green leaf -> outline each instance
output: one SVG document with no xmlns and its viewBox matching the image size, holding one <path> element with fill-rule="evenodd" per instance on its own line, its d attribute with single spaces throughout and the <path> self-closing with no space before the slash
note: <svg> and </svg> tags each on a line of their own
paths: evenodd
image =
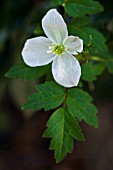
<svg viewBox="0 0 113 170">
<path fill-rule="evenodd" d="M 76 26 L 80 27 L 84 27 L 88 25 L 89 23 L 89 17 L 87 16 L 83 16 L 85 17 L 73 18 L 72 17 L 70 24 L 75 25 L 76 23 Z"/>
<path fill-rule="evenodd" d="M 63 5 L 65 1 L 66 0 L 52 0 L 52 4 L 53 3 L 57 5 Z"/>
<path fill-rule="evenodd" d="M 64 7 L 69 16 L 76 17 L 82 17 L 87 14 L 94 14 L 100 12 L 104 10 L 102 5 L 100 4 L 99 3 L 99 2 L 91 0 L 69 0 L 66 2 L 65 3 Z"/>
<path fill-rule="evenodd" d="M 82 80 L 84 80 L 89 82 L 93 81 L 97 79 L 97 76 L 101 75 L 103 72 L 105 68 L 106 67 L 102 64 L 104 63 L 94 64 L 93 62 L 90 62 L 86 63 L 81 66 L 82 70 L 82 72 L 81 76 Z"/>
<path fill-rule="evenodd" d="M 69 33 L 73 35 L 76 35 L 83 39 L 85 45 L 87 46 L 89 44 L 90 40 L 90 34 L 92 38 L 92 44 L 94 47 L 95 48 L 90 48 L 89 50 L 91 54 L 92 55 L 96 55 L 97 57 L 97 55 L 101 57 L 105 57 L 104 58 L 108 57 L 108 49 L 106 44 L 105 43 L 106 40 L 102 33 L 95 29 L 96 28 L 88 27 L 89 26 L 85 27 L 77 27 L 70 25 L 68 29 L 69 29 Z"/>
<path fill-rule="evenodd" d="M 71 153 L 73 149 L 74 144 L 73 139 L 73 138 L 77 140 L 82 141 L 84 140 L 84 136 L 83 135 L 80 127 L 77 121 L 71 112 L 70 113 L 67 109 L 61 108 L 60 108 L 54 112 L 50 118 L 47 124 L 47 128 L 48 127 L 43 135 L 43 137 L 50 138 L 52 138 L 51 142 L 50 147 L 51 150 L 55 150 L 54 154 L 57 163 L 61 161 L 67 154 L 67 153 Z"/>
<path fill-rule="evenodd" d="M 45 84 L 41 84 L 36 87 L 37 92 L 33 94 L 29 97 L 28 102 L 23 105 L 22 109 L 33 109 L 34 111 L 39 110 L 43 108 L 44 108 L 45 111 L 56 108 L 57 107 L 62 104 L 63 101 L 65 96 L 63 87 L 62 87 L 54 82 L 46 82 Z"/>
<path fill-rule="evenodd" d="M 7 77 L 14 78 L 18 78 L 16 79 L 20 78 L 24 78 L 26 80 L 32 80 L 37 79 L 47 74 L 47 73 L 50 69 L 50 65 L 43 66 L 37 67 L 30 67 L 26 65 L 23 63 L 19 64 L 18 64 L 10 69 L 5 75 Z"/>
<path fill-rule="evenodd" d="M 59 5 L 63 4 L 65 0 L 53 0 L 56 1 Z"/>
<path fill-rule="evenodd" d="M 97 108 L 91 103 L 92 101 L 92 97 L 86 92 L 80 89 L 76 88 L 77 89 L 72 89 L 68 91 L 68 96 L 66 102 L 69 109 L 75 116 L 79 121 L 83 120 L 88 124 L 93 126 L 97 128 L 98 126 L 98 120 L 96 112 L 97 114 Z"/>
</svg>

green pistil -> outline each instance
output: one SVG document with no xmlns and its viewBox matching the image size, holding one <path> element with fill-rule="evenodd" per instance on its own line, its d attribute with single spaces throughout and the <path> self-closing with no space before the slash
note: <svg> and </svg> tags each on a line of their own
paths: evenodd
<svg viewBox="0 0 113 170">
<path fill-rule="evenodd" d="M 65 46 L 61 44 L 56 44 L 58 45 L 52 46 L 52 50 L 51 50 L 53 53 L 58 55 L 63 54 L 65 50 Z"/>
</svg>

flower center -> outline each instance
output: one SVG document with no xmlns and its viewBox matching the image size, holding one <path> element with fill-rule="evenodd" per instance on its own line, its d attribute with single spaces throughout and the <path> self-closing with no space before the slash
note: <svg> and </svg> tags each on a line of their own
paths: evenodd
<svg viewBox="0 0 113 170">
<path fill-rule="evenodd" d="M 58 45 L 54 46 L 53 45 L 52 52 L 59 55 L 63 53 L 64 53 L 65 49 L 65 46 L 61 44 L 56 44 Z"/>
<path fill-rule="evenodd" d="M 65 46 L 61 44 L 56 44 L 58 45 L 53 45 L 53 46 L 48 48 L 51 50 L 46 52 L 48 53 L 52 53 L 51 52 L 58 55 L 64 54 L 64 52 L 66 48 Z"/>
</svg>

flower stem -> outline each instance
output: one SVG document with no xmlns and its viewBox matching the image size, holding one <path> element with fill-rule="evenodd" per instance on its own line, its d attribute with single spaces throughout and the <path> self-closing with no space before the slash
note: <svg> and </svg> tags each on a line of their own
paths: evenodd
<svg viewBox="0 0 113 170">
<path fill-rule="evenodd" d="M 90 60 L 96 61 L 100 61 L 105 62 L 106 60 L 97 56 L 91 56 Z"/>
<path fill-rule="evenodd" d="M 106 59 L 98 57 L 99 56 L 92 56 L 91 55 L 90 60 L 103 62 L 113 62 L 113 58 L 106 58 Z"/>
</svg>

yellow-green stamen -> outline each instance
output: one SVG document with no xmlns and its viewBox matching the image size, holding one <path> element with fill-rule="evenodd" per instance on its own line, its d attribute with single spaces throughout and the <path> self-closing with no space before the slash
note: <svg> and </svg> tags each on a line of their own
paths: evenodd
<svg viewBox="0 0 113 170">
<path fill-rule="evenodd" d="M 66 48 L 65 46 L 61 44 L 56 44 L 58 45 L 53 45 L 52 47 L 48 47 L 52 50 L 48 51 L 48 53 L 52 53 L 51 52 L 58 55 L 64 54 L 64 52 Z"/>
</svg>

